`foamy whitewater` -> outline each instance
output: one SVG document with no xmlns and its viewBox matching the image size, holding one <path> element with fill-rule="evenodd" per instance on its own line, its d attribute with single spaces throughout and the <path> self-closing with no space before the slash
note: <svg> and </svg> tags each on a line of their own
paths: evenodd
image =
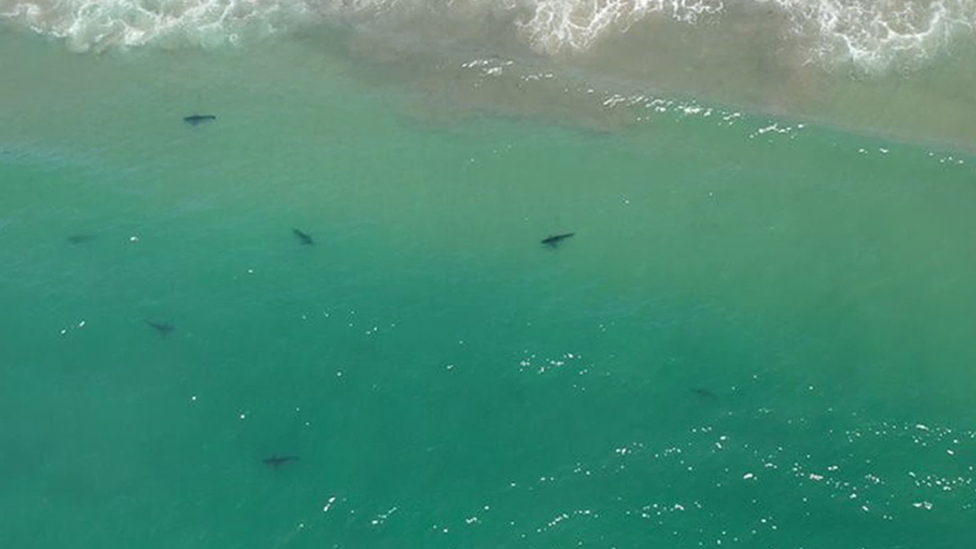
<svg viewBox="0 0 976 549">
<path fill-rule="evenodd" d="M 63 38 L 72 50 L 83 51 L 150 45 L 166 47 L 211 47 L 223 44 L 237 44 L 272 33 L 286 33 L 311 26 L 341 24 L 356 27 L 401 26 L 409 32 L 411 23 L 421 19 L 428 24 L 417 33 L 446 32 L 501 24 L 537 53 L 551 54 L 584 52 L 605 38 L 627 33 L 636 23 L 652 18 L 667 19 L 689 25 L 720 25 L 728 20 L 739 22 L 758 16 L 778 15 L 783 24 L 774 31 L 805 48 L 805 61 L 829 66 L 848 62 L 867 72 L 914 69 L 950 46 L 957 35 L 971 33 L 976 25 L 976 0 L 745 0 L 733 3 L 715 0 L 150 0 L 0 0 L 0 16 L 22 23 L 40 34 Z"/>
</svg>

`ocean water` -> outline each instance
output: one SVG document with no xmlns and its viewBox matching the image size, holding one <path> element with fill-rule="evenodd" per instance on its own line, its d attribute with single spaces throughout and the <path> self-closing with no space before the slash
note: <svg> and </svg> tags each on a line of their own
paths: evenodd
<svg viewBox="0 0 976 549">
<path fill-rule="evenodd" d="M 475 548 L 964 548 L 976 545 L 976 388 L 974 384 L 976 185 L 972 98 L 971 2 L 761 2 L 731 8 L 718 2 L 540 3 L 22 3 L 0 2 L 0 227 L 0 547 Z M 181 119 L 196 112 L 217 118 L 193 127 Z M 575 233 L 553 248 L 539 241 L 561 233 Z M 298 457 L 275 467 L 265 459 Z"/>
</svg>

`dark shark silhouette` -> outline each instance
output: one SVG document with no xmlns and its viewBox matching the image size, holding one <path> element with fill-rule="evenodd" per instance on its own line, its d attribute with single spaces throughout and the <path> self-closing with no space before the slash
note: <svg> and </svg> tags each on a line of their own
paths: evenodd
<svg viewBox="0 0 976 549">
<path fill-rule="evenodd" d="M 573 236 L 576 233 L 570 232 L 571 233 L 566 233 L 554 235 L 550 235 L 550 236 L 542 240 L 541 243 L 548 245 L 554 248 L 562 241 Z"/>
<path fill-rule="evenodd" d="M 719 397 L 714 393 L 708 389 L 700 388 L 695 388 L 691 390 L 697 395 L 705 399 L 709 399 L 711 400 L 716 399 Z"/>
<path fill-rule="evenodd" d="M 94 239 L 95 237 L 94 235 L 86 234 L 75 234 L 67 237 L 67 242 L 74 244 L 79 244 L 88 242 Z"/>
<path fill-rule="evenodd" d="M 174 326 L 166 323 L 156 322 L 145 320 L 146 324 L 153 328 L 160 334 L 164 336 L 169 334 L 175 330 Z"/>
<path fill-rule="evenodd" d="M 294 235 L 299 238 L 302 244 L 307 245 L 313 245 L 314 241 L 310 235 L 296 228 L 292 229 Z"/>
<path fill-rule="evenodd" d="M 273 457 L 266 458 L 262 460 L 263 463 L 271 467 L 276 469 L 281 466 L 288 463 L 292 462 L 296 462 L 301 459 L 297 456 L 271 456 Z"/>
<path fill-rule="evenodd" d="M 216 115 L 208 115 L 194 114 L 187 116 L 183 117 L 183 120 L 193 126 L 198 125 L 202 123 L 216 120 Z"/>
</svg>

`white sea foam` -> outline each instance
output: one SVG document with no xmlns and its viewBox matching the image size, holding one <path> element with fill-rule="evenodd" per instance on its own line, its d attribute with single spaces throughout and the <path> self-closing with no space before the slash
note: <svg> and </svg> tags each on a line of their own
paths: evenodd
<svg viewBox="0 0 976 549">
<path fill-rule="evenodd" d="M 0 17 L 13 20 L 43 34 L 64 38 L 71 49 L 82 51 L 153 44 L 166 47 L 207 46 L 239 42 L 244 37 L 291 30 L 301 26 L 341 20 L 354 25 L 382 24 L 392 28 L 404 21 L 425 21 L 430 28 L 476 29 L 483 23 L 505 21 L 519 38 L 538 52 L 549 54 L 586 51 L 605 37 L 623 34 L 642 20 L 655 19 L 690 25 L 711 24 L 710 32 L 723 33 L 723 24 L 732 19 L 738 24 L 773 14 L 787 23 L 782 33 L 808 50 L 807 60 L 829 65 L 850 62 L 868 71 L 913 67 L 941 51 L 957 33 L 976 31 L 976 0 L 740 0 L 734 3 L 721 0 L 0 0 Z"/>
<path fill-rule="evenodd" d="M 530 11 L 531 16 L 516 22 L 536 49 L 548 52 L 557 52 L 567 47 L 584 51 L 605 34 L 624 32 L 634 23 L 651 14 L 660 14 L 688 24 L 695 24 L 703 17 L 721 13 L 724 8 L 722 0 L 538 0 Z"/>
<path fill-rule="evenodd" d="M 258 32 L 265 33 L 290 28 L 308 11 L 304 3 L 291 0 L 0 0 L 0 16 L 17 21 L 42 34 L 63 38 L 71 49 L 78 51 L 99 50 L 118 46 L 125 47 L 152 44 L 172 47 L 191 46 L 208 46 L 237 41 L 241 32 Z"/>
<path fill-rule="evenodd" d="M 869 71 L 883 70 L 893 66 L 900 68 L 914 68 L 942 50 L 956 33 L 973 31 L 976 26 L 976 1 L 970 0 L 757 0 L 785 11 L 791 21 L 791 32 L 796 36 L 809 38 L 813 43 L 810 59 L 830 64 L 847 61 Z"/>
</svg>

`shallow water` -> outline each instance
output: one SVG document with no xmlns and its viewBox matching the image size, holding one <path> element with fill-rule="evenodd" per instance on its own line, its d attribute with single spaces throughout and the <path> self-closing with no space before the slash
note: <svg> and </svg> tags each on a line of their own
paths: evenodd
<svg viewBox="0 0 976 549">
<path fill-rule="evenodd" d="M 409 89 L 415 115 L 440 121 L 481 112 L 527 115 L 606 131 L 641 122 L 656 108 L 655 100 L 691 99 L 755 113 L 779 115 L 851 131 L 972 152 L 976 143 L 976 64 L 976 0 L 747 0 L 728 4 L 720 0 L 647 0 L 612 2 L 589 0 L 359 0 L 166 0 L 147 2 L 140 0 L 0 0 L 0 20 L 9 29 L 26 29 L 62 43 L 68 50 L 96 54 L 156 50 L 175 52 L 184 50 L 227 51 L 267 59 L 279 41 L 298 41 L 341 64 L 359 79 L 389 85 L 398 95 Z M 271 62 L 296 68 L 297 57 Z M 607 103 L 632 107 L 606 109 Z"/>
<path fill-rule="evenodd" d="M 398 89 L 382 63 L 365 68 L 329 39 L 306 35 L 266 42 L 261 49 L 143 49 L 79 55 L 38 37 L 10 31 L 0 36 L 0 261 L 0 418 L 1 539 L 9 547 L 201 547 L 689 547 L 959 548 L 972 542 L 974 425 L 972 375 L 975 180 L 970 156 L 687 99 L 614 106 L 587 102 L 585 89 L 549 110 L 489 109 L 479 100 L 423 107 L 417 88 Z M 593 124 L 564 114 L 593 103 Z M 191 128 L 181 117 L 214 113 L 217 120 Z M 553 249 L 539 240 L 564 231 L 576 234 Z M 296 455 L 301 460 L 272 469 L 263 458 Z M 641 121 L 616 124 L 608 112 L 625 112 Z M 291 229 L 310 233 L 316 244 L 303 246 Z M 166 336 L 146 320 L 176 327 Z"/>
</svg>

